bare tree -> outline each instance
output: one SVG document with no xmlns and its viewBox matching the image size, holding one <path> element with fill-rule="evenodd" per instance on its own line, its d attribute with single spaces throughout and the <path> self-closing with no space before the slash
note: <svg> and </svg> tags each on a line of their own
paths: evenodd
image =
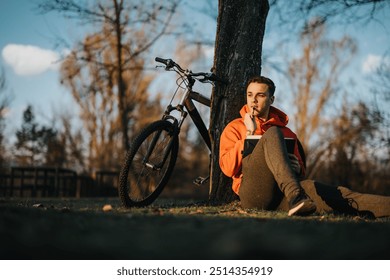
<svg viewBox="0 0 390 280">
<path fill-rule="evenodd" d="M 384 55 L 381 63 L 372 76 L 371 90 L 375 98 L 374 107 L 382 114 L 383 120 L 380 133 L 377 138 L 378 138 L 378 142 L 377 149 L 382 151 L 382 161 L 384 164 L 383 168 L 387 170 L 390 163 L 390 114 L 388 109 L 390 101 L 390 53 L 388 50 Z"/>
<path fill-rule="evenodd" d="M 72 115 L 68 113 L 60 112 L 58 116 L 55 117 L 57 123 L 60 123 L 61 130 L 59 132 L 59 138 L 62 143 L 64 143 L 63 146 L 66 156 L 66 162 L 64 163 L 65 167 L 75 170 L 79 173 L 83 174 L 88 173 L 86 159 L 86 151 L 84 143 L 86 138 L 84 130 L 81 128 L 74 128 L 74 123 L 72 119 Z"/>
<path fill-rule="evenodd" d="M 377 90 L 379 91 L 386 102 L 390 102 L 390 51 L 389 51 L 384 55 L 384 59 L 379 67 L 376 72 L 377 78 L 378 76 L 377 84 L 378 88 Z"/>
<path fill-rule="evenodd" d="M 326 0 L 299 0 L 295 1 L 277 0 L 270 0 L 270 5 L 277 22 L 292 31 L 296 28 L 301 28 L 308 19 L 315 17 L 323 18 L 321 19 L 329 25 L 334 24 L 342 25 L 353 24 L 365 24 L 370 21 L 379 21 L 376 16 L 390 7 L 390 2 L 386 0 L 334 0 L 330 1 Z"/>
<path fill-rule="evenodd" d="M 373 188 L 378 180 L 385 178 L 380 174 L 382 169 L 378 163 L 378 156 L 375 152 L 375 145 L 377 136 L 380 132 L 383 119 L 380 112 L 369 106 L 364 102 L 360 102 L 354 105 L 348 104 L 345 101 L 339 116 L 333 121 L 332 130 L 332 138 L 326 144 L 326 148 L 324 156 L 327 160 L 322 160 L 322 168 L 317 170 L 316 178 L 333 185 L 341 185 L 348 186 L 358 191 L 367 192 L 385 193 L 386 184 L 382 184 L 381 189 Z M 384 154 L 379 155 L 383 159 Z"/>
<path fill-rule="evenodd" d="M 298 58 L 294 59 L 289 63 L 288 74 L 289 88 L 292 94 L 293 102 L 293 113 L 292 118 L 295 125 L 295 130 L 303 145 L 308 154 L 308 171 L 313 168 L 312 164 L 318 163 L 318 157 L 322 155 L 321 146 L 313 140 L 319 137 L 327 137 L 326 131 L 330 128 L 327 124 L 330 120 L 331 116 L 326 110 L 335 103 L 336 97 L 342 98 L 336 94 L 340 91 L 339 76 L 348 64 L 356 51 L 356 47 L 354 41 L 346 36 L 338 40 L 331 41 L 326 38 L 325 23 L 314 20 L 305 28 L 301 34 L 301 45 L 302 53 Z"/>
<path fill-rule="evenodd" d="M 88 1 L 60 0 L 46 0 L 39 3 L 39 8 L 43 13 L 54 11 L 61 13 L 66 17 L 76 19 L 84 23 L 97 26 L 97 32 L 78 46 L 73 52 L 73 59 L 78 61 L 95 64 L 98 72 L 100 67 L 109 70 L 110 76 L 106 77 L 112 85 L 112 93 L 116 95 L 119 114 L 119 128 L 122 134 L 122 147 L 127 150 L 129 146 L 129 124 L 133 107 L 129 105 L 129 85 L 124 76 L 126 71 L 142 68 L 142 55 L 150 49 L 158 39 L 169 32 L 169 26 L 172 18 L 175 13 L 178 0 L 165 1 L 162 5 L 161 1 L 131 1 L 115 0 L 99 1 L 91 5 Z M 85 56 L 85 47 L 98 53 L 106 53 L 111 48 L 110 59 L 101 55 L 91 56 Z"/>
<path fill-rule="evenodd" d="M 387 115 L 386 118 L 390 120 L 390 114 L 387 112 L 388 106 L 387 106 L 390 101 L 390 51 L 386 51 L 383 56 L 380 64 L 378 67 L 370 77 L 371 86 L 371 90 L 375 97 L 376 101 L 376 106 L 379 106 L 381 111 Z"/>
<path fill-rule="evenodd" d="M 118 168 L 120 163 L 124 148 L 117 144 L 121 142 L 120 136 L 122 131 L 121 127 L 122 121 L 122 116 L 119 104 L 119 98 L 115 78 L 116 72 L 110 67 L 103 67 L 95 63 L 78 60 L 76 56 L 72 54 L 63 62 L 61 69 L 62 83 L 70 88 L 74 99 L 80 108 L 81 117 L 87 134 L 89 156 L 88 160 L 91 171 L 94 170 L 112 168 Z M 143 66 L 143 61 L 139 59 L 138 64 L 132 63 L 138 68 L 122 72 L 122 82 L 126 89 L 125 95 L 122 98 L 125 102 L 127 122 L 126 129 L 132 131 L 143 122 L 142 118 L 137 117 L 147 106 L 149 96 L 146 90 L 153 78 L 145 75 L 142 70 Z M 95 40 L 101 40 L 101 36 L 110 41 L 110 33 L 104 33 L 101 35 L 97 34 L 92 36 L 88 36 L 85 41 L 84 55 L 92 60 L 102 55 L 102 64 L 110 65 L 115 55 L 112 48 L 105 48 L 102 53 L 101 48 L 96 48 Z M 144 114 L 147 116 L 152 114 Z"/>
</svg>

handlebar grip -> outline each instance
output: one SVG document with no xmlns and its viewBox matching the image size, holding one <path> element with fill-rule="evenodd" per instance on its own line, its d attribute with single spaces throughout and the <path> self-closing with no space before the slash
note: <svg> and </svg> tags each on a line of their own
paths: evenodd
<svg viewBox="0 0 390 280">
<path fill-rule="evenodd" d="M 165 64 L 163 65 L 166 65 L 166 69 L 169 69 L 175 66 L 179 66 L 171 59 L 165 59 L 158 57 L 157 58 L 156 56 L 155 61 Z"/>
<path fill-rule="evenodd" d="M 158 62 L 162 63 L 166 65 L 167 63 L 167 59 L 159 58 L 161 57 L 157 57 L 156 56 L 155 61 Z"/>
</svg>

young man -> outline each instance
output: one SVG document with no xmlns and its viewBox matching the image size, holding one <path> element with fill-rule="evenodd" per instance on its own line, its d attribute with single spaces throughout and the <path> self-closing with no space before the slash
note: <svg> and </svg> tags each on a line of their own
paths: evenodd
<svg viewBox="0 0 390 280">
<path fill-rule="evenodd" d="M 257 76 L 248 81 L 246 89 L 247 104 L 240 110 L 241 118 L 235 119 L 226 126 L 221 136 L 220 145 L 220 166 L 225 175 L 233 179 L 233 191 L 239 195 L 243 208 L 255 208 L 267 210 L 287 210 L 289 216 L 296 215 L 308 215 L 316 212 L 336 212 L 359 215 L 370 215 L 376 217 L 390 216 L 390 197 L 356 193 L 344 187 L 332 187 L 310 180 L 304 180 L 305 168 L 298 146 L 296 134 L 287 128 L 288 116 L 284 113 L 271 105 L 274 101 L 275 85 L 271 79 L 261 76 Z M 243 158 L 244 141 L 248 135 L 261 135 L 260 139 L 251 153 Z M 285 138 L 291 138 L 295 140 L 293 153 L 288 153 L 285 143 Z"/>
</svg>

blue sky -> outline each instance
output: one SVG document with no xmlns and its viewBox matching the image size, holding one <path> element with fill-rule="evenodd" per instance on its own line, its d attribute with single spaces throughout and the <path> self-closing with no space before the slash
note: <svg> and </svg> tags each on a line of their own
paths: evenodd
<svg viewBox="0 0 390 280">
<path fill-rule="evenodd" d="M 2 0 L 0 4 L 0 63 L 6 75 L 7 85 L 7 92 L 12 93 L 13 99 L 7 115 L 7 131 L 13 133 L 20 124 L 22 117 L 22 113 L 28 104 L 32 104 L 38 117 L 49 120 L 51 116 L 57 112 L 65 110 L 74 113 L 74 108 L 70 94 L 59 82 L 58 71 L 58 64 L 55 63 L 67 50 L 55 48 L 53 38 L 57 35 L 69 38 L 73 38 L 80 35 L 74 22 L 67 20 L 56 14 L 40 15 L 33 10 L 35 0 Z M 348 33 L 359 40 L 359 53 L 350 68 L 349 75 L 357 75 L 362 78 L 368 75 L 383 58 L 384 52 L 390 48 L 390 18 L 382 11 L 382 24 L 372 23 L 365 25 L 344 27 L 334 31 L 339 34 Z M 272 45 L 272 34 L 265 33 L 264 44 Z M 212 65 L 212 57 L 210 57 L 210 65 Z"/>
<path fill-rule="evenodd" d="M 62 50 L 58 50 L 54 48 L 53 38 L 55 33 L 63 32 L 64 36 L 71 30 L 70 24 L 57 15 L 39 15 L 32 10 L 34 6 L 33 1 L 23 0 L 17 0 L 15 1 L 8 0 L 0 2 L 0 63 L 6 76 L 7 88 L 7 92 L 12 94 L 12 98 L 7 125 L 8 130 L 14 131 L 16 124 L 20 124 L 22 117 L 22 113 L 29 103 L 33 105 L 37 116 L 41 118 L 48 118 L 52 115 L 53 111 L 60 109 L 64 103 L 68 104 L 71 100 L 70 96 L 60 84 L 58 76 L 58 66 L 55 62 L 61 54 Z"/>
</svg>

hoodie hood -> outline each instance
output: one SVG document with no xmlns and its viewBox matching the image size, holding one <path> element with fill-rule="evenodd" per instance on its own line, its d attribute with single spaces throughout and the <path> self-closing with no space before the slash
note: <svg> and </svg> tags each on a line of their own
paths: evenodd
<svg viewBox="0 0 390 280">
<path fill-rule="evenodd" d="M 269 117 L 267 121 L 261 123 L 262 126 L 271 126 L 273 125 L 281 127 L 285 127 L 288 123 L 289 119 L 287 115 L 282 111 L 272 106 L 270 106 Z M 241 108 L 240 113 L 241 117 L 244 118 L 245 114 L 250 112 L 249 108 L 246 104 Z"/>
</svg>

